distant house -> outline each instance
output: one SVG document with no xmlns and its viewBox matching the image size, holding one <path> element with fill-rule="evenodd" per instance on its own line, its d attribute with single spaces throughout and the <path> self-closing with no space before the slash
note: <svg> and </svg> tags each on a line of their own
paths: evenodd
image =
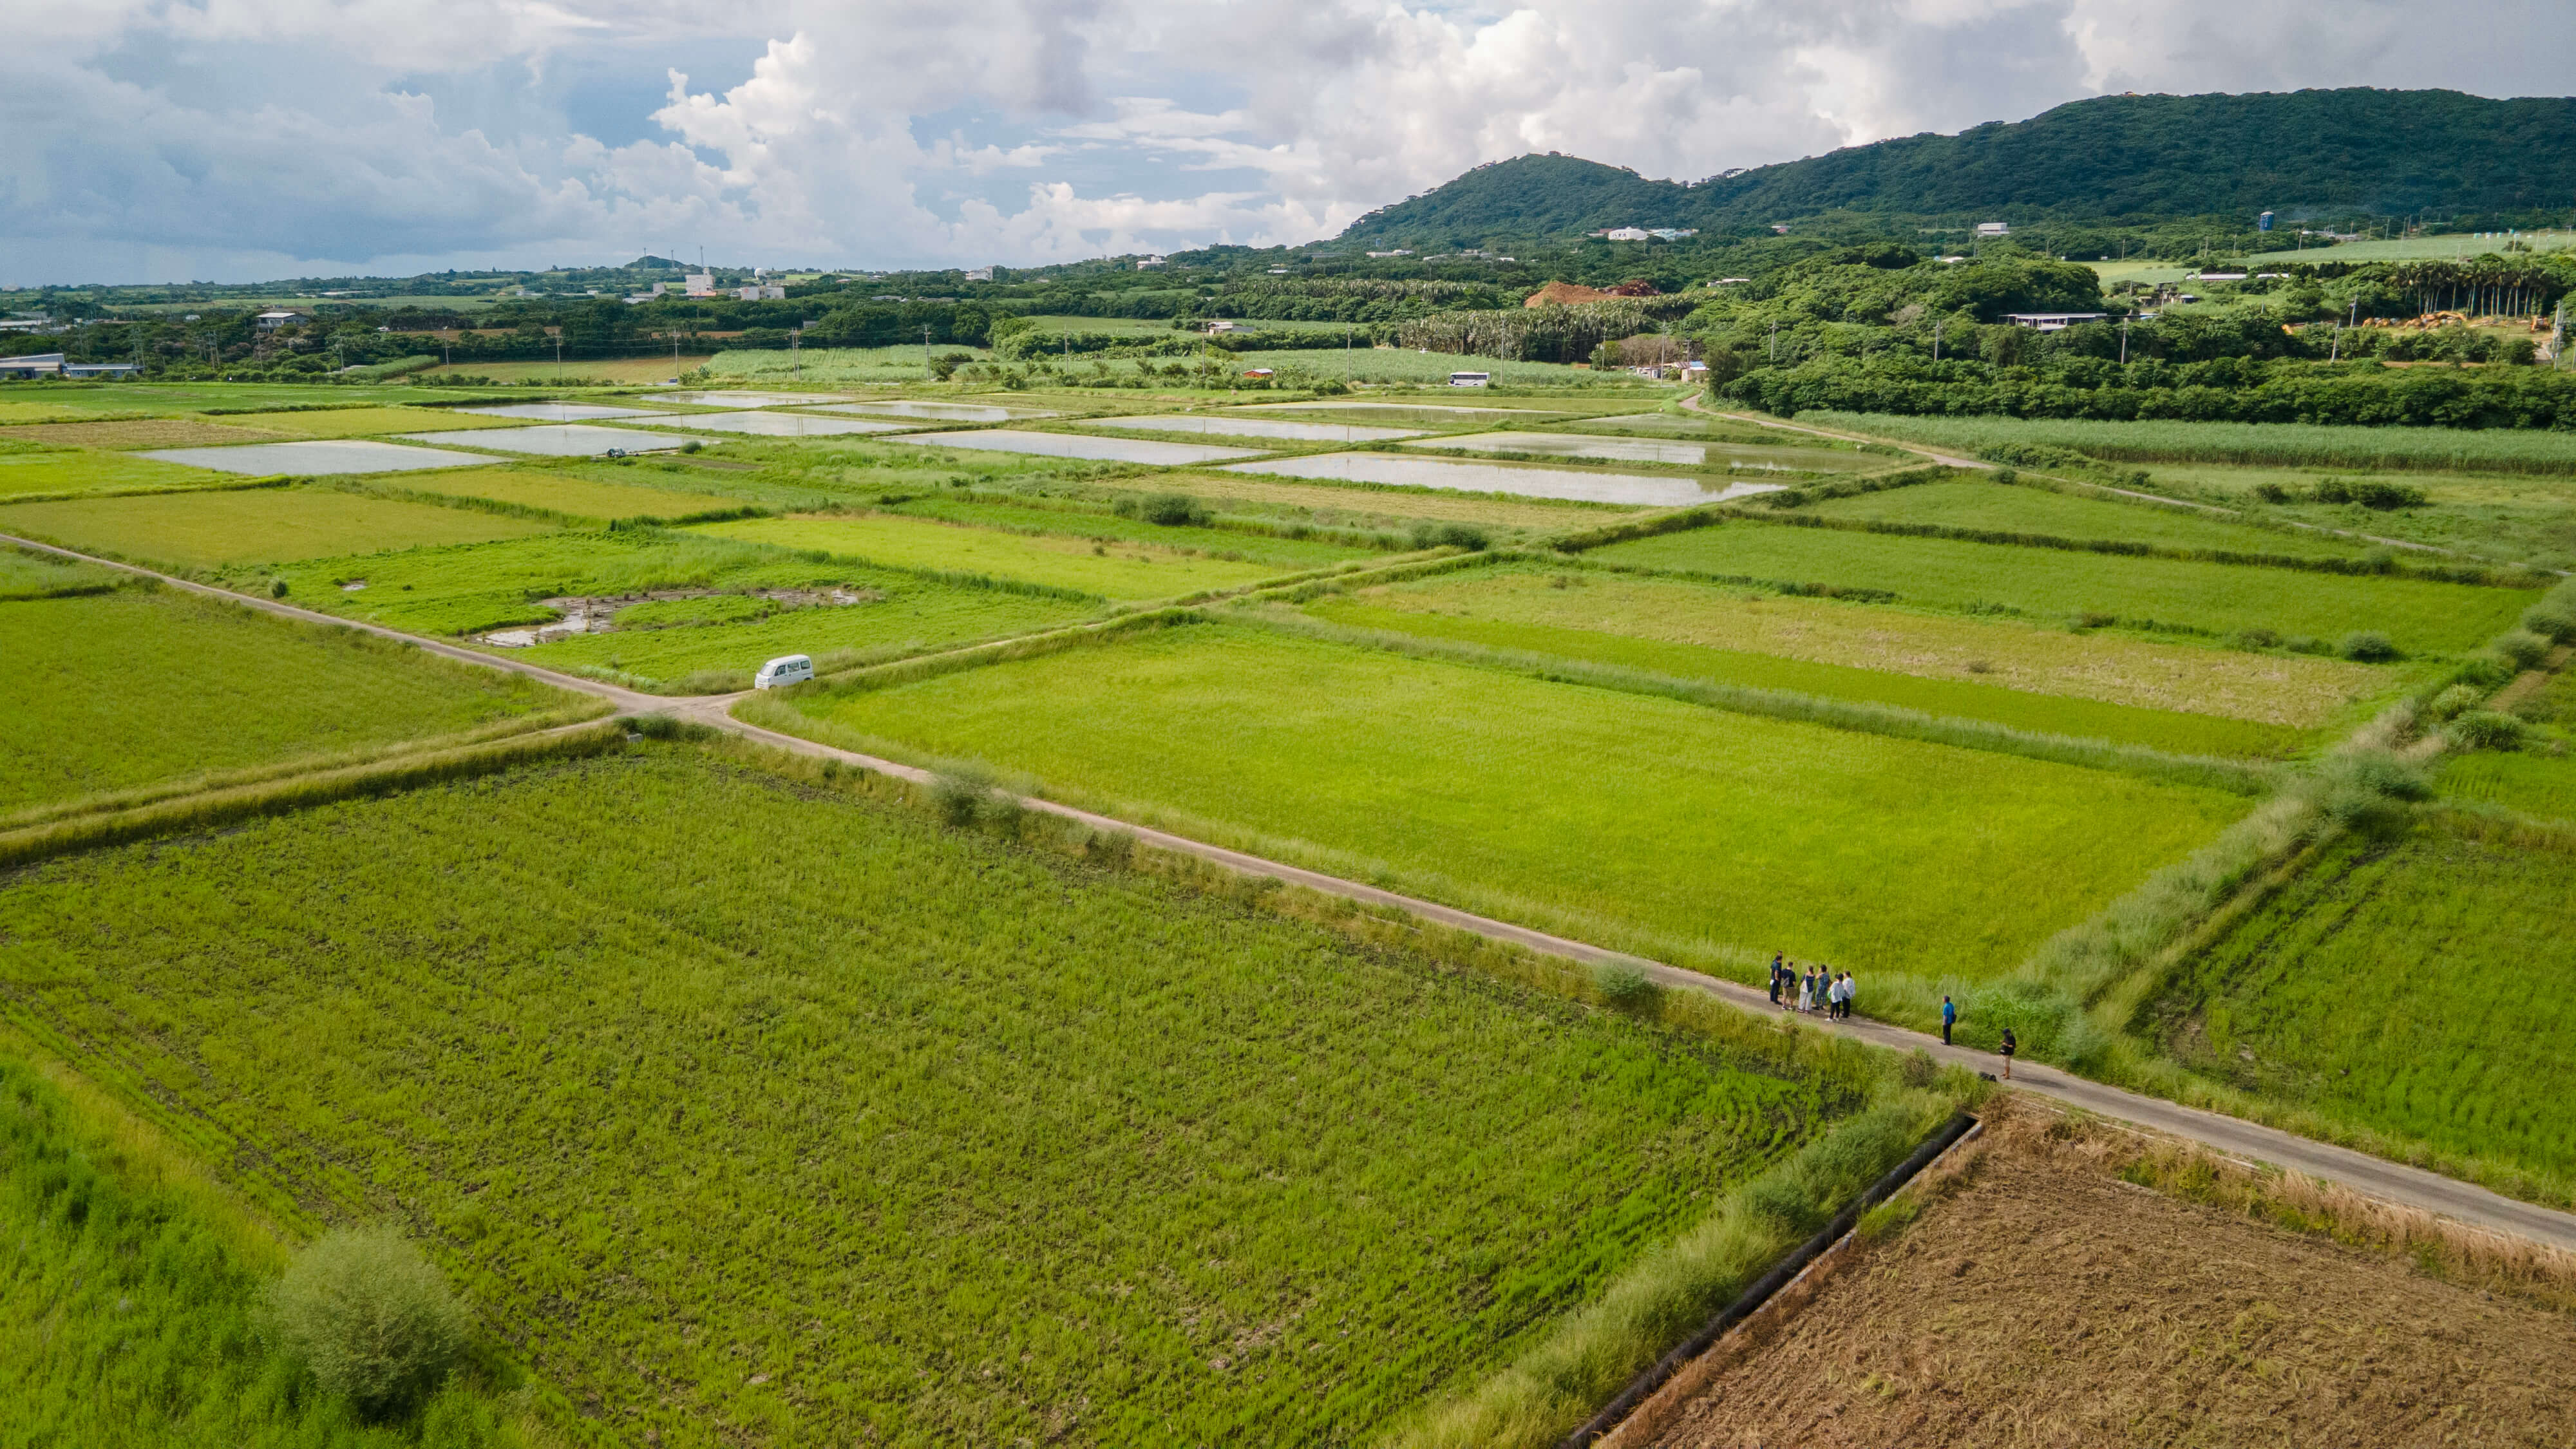
<svg viewBox="0 0 2576 1449">
<path fill-rule="evenodd" d="M 1602 238 L 1611 241 L 1642 241 L 1649 240 L 1653 234 L 1643 228 L 1629 227 L 1606 229 L 1599 234 Z"/>
<path fill-rule="evenodd" d="M 1204 330 L 1207 335 L 1215 335 L 1243 330 L 1241 324 L 1235 321 L 1226 319 L 1214 319 L 1207 322 Z"/>
<path fill-rule="evenodd" d="M 63 371 L 64 355 L 60 353 L 51 353 L 16 357 L 0 358 L 0 378 L 24 379 L 42 376 L 57 376 Z"/>
<path fill-rule="evenodd" d="M 63 362 L 59 373 L 66 378 L 123 378 L 132 376 L 140 371 L 139 365 L 128 362 Z"/>
<path fill-rule="evenodd" d="M 1675 240 L 1691 237 L 1697 235 L 1696 228 L 1666 228 L 1652 228 L 1649 233 L 1658 239 Z"/>
<path fill-rule="evenodd" d="M 1711 280 L 1708 285 L 1714 287 L 1741 285 L 1750 283 L 1752 279 L 1748 277 L 1724 277 Z"/>
<path fill-rule="evenodd" d="M 2001 237 L 2008 235 L 2010 230 L 2008 223 L 2000 221 L 1978 223 L 1975 229 L 1975 235 L 1980 238 Z"/>
<path fill-rule="evenodd" d="M 685 295 L 690 298 L 713 298 L 715 294 L 715 282 L 712 273 L 684 274 L 684 287 Z"/>
<path fill-rule="evenodd" d="M 2247 273 L 2240 272 L 2195 272 L 2188 274 L 2188 278 L 2206 282 L 2241 282 L 2247 280 Z"/>
<path fill-rule="evenodd" d="M 0 321 L 0 333 L 37 333 L 52 330 L 53 324 L 49 318 L 39 315 L 13 317 Z"/>
<path fill-rule="evenodd" d="M 1370 251 L 1365 254 L 1371 258 L 1387 258 L 1413 255 L 1412 249 L 1395 249 L 1384 251 Z"/>
<path fill-rule="evenodd" d="M 964 280 L 971 282 L 988 282 L 994 279 L 995 266 L 988 265 L 983 267 L 967 270 L 963 275 Z"/>
<path fill-rule="evenodd" d="M 255 329 L 262 332 L 272 332 L 285 327 L 299 325 L 310 320 L 307 314 L 292 309 L 278 309 L 260 313 L 254 320 Z"/>
<path fill-rule="evenodd" d="M 1153 255 L 1141 259 L 1135 264 L 1138 269 L 1160 268 L 1167 265 L 1166 258 L 1160 255 Z"/>
<path fill-rule="evenodd" d="M 2005 313 L 2005 320 L 2016 326 L 2041 331 L 2061 330 L 2081 323 L 2105 320 L 2109 314 L 2102 312 L 2055 312 L 2051 313 Z"/>
<path fill-rule="evenodd" d="M 741 287 L 735 291 L 739 301 L 782 300 L 786 297 L 784 285 L 763 284 Z"/>
</svg>

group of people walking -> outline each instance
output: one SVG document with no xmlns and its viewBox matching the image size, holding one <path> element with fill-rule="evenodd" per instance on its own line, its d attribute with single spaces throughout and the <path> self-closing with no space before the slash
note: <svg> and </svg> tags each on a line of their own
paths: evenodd
<svg viewBox="0 0 2576 1449">
<path fill-rule="evenodd" d="M 1775 1005 L 1803 1013 L 1822 1013 L 1830 1019 L 1849 1018 L 1857 982 L 1849 972 L 1836 973 L 1824 965 L 1812 965 L 1803 971 L 1776 953 L 1770 969 L 1770 998 Z"/>
</svg>

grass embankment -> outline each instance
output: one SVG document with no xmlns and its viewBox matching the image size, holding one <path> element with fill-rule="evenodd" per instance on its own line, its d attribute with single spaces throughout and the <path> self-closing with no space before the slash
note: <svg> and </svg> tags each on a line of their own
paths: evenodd
<svg viewBox="0 0 2576 1449">
<path fill-rule="evenodd" d="M 295 623 L 203 597 L 153 589 L 122 589 L 106 594 L 0 603 L 0 810 L 474 730 L 562 706 L 562 693 L 522 678 L 430 656 L 408 646 L 334 628 Z"/>
<path fill-rule="evenodd" d="M 2356 632 L 2379 632 L 2406 653 L 2465 653 L 2506 627 L 2539 596 L 2535 590 L 2441 583 L 2407 578 L 2344 575 L 1875 534 L 1736 521 L 1611 545 L 1587 555 L 1600 561 L 1718 579 L 1750 579 L 1891 592 L 1908 605 L 2225 636 L 2321 641 L 2327 647 Z"/>
<path fill-rule="evenodd" d="M 0 499 L 218 486 L 238 480 L 203 469 L 122 454 L 84 449 L 52 449 L 36 451 L 0 453 Z"/>
<path fill-rule="evenodd" d="M 10 1243 L 9 1272 L 0 1275 L 0 1400 L 7 1402 L 9 1442 L 32 1445 L 222 1444 L 252 1449 L 387 1449 L 418 1444 L 448 1449 L 526 1444 L 525 1401 L 509 1407 L 481 1383 L 452 1382 L 416 1412 L 394 1423 L 364 1421 L 346 1402 L 323 1396 L 259 1330 L 261 1293 L 286 1263 L 285 1249 L 153 1132 L 87 1093 L 76 1100 L 9 1052 L 16 1044 L 0 1034 L 0 1230 Z"/>
<path fill-rule="evenodd" d="M 2047 488 L 1962 480 L 1828 499 L 1806 510 L 1816 516 L 2040 536 L 2081 542 L 2104 541 L 2141 544 L 2153 548 L 2309 558 L 2359 558 L 2376 547 L 2364 540 L 2294 529 L 2269 529 L 2187 507 L 2147 502 L 2122 502 L 2055 491 Z"/>
<path fill-rule="evenodd" d="M 2576 950 L 2568 940 L 2564 905 L 2576 896 L 2576 834 L 2435 814 L 2395 840 L 2356 835 L 2335 842 L 2313 865 L 2171 976 L 2140 1022 L 2175 1060 L 2216 1080 L 2350 1125 L 2430 1144 L 2446 1154 L 2497 1161 L 2563 1185 L 2576 1178 L 2576 1068 L 2561 1047 L 2576 1023 Z"/>
<path fill-rule="evenodd" d="M 1458 637 L 1478 637 L 1484 630 L 1526 628 L 1549 637 L 1577 631 L 1610 637 L 1594 644 L 1558 639 L 1550 648 L 1625 648 L 1624 640 L 1816 666 L 1887 683 L 1872 688 L 1936 690 L 1963 702 L 2002 694 L 2085 720 L 2087 704 L 2115 705 L 2140 715 L 2230 719 L 2297 730 L 2323 726 L 2391 686 L 2385 671 L 2342 661 L 2254 654 L 2036 627 L 2018 621 L 1948 617 L 1839 601 L 1745 594 L 1695 582 L 1535 564 L 1503 566 L 1371 589 L 1314 608 L 1337 617 L 1350 611 L 1407 616 L 1401 627 Z"/>
<path fill-rule="evenodd" d="M 871 802 L 819 769 L 803 783 L 650 745 L 611 756 L 317 809 L 183 842 L 98 852 L 28 870 L 0 900 L 11 1011 L 261 1199 L 338 1217 L 391 1201 L 544 1375 L 624 1436 L 894 1442 L 1352 1440 L 1415 1399 L 1526 1345 L 1556 1313 L 1591 1299 L 1660 1240 L 1856 1101 L 1811 1047 L 1742 1027 L 1730 1046 L 1319 929 L 1140 874 L 1070 863 Z"/>
<path fill-rule="evenodd" d="M 118 586 L 130 576 L 109 568 L 40 551 L 0 546 L 0 601 L 13 601 L 101 592 Z"/>
<path fill-rule="evenodd" d="M 283 563 L 314 558 L 523 537 L 553 530 L 555 522 L 368 496 L 321 486 L 289 486 L 24 503 L 0 507 L 0 530 L 137 563 L 187 570 Z"/>
<path fill-rule="evenodd" d="M 1143 601 L 1236 587 L 1308 568 L 1220 557 L 1210 553 L 1136 542 L 1106 543 L 1068 534 L 1033 535 L 888 514 L 753 519 L 697 526 L 695 532 L 798 550 L 812 550 L 883 566 L 989 576 L 1074 591 L 1118 601 Z M 1366 557 L 1368 550 L 1336 549 L 1339 558 Z M 1221 547 L 1228 552 L 1242 551 L 1230 536 Z"/>
<path fill-rule="evenodd" d="M 1839 413 L 1819 410 L 1799 415 L 1803 423 L 1969 451 L 2013 445 L 2061 448 L 2099 458 L 2145 462 L 2254 464 L 2359 469 L 2564 473 L 2576 467 L 2576 435 L 2545 430 L 2420 428 L 2164 421 L 2131 422 L 1980 417 L 1944 418 Z"/>
<path fill-rule="evenodd" d="M 593 533 L 566 532 L 504 543 L 311 562 L 282 571 L 296 602 L 410 632 L 458 636 L 558 620 L 563 612 L 542 600 L 579 597 L 626 601 L 611 632 L 584 634 L 510 652 L 552 667 L 614 671 L 641 688 L 744 688 L 749 670 L 780 653 L 806 652 L 829 670 L 1073 622 L 1099 611 L 1103 601 L 1064 592 L 899 571 L 687 532 L 626 529 Z"/>
<path fill-rule="evenodd" d="M 2001 971 L 2054 930 L 2087 914 L 2242 811 L 2237 798 L 2081 768 L 1766 718 L 1226 626 L 1195 626 L 873 690 L 823 693 L 761 707 L 757 722 L 911 757 L 977 757 L 1121 814 L 1593 940 L 1740 976 L 1775 949 L 1872 973 Z"/>
</svg>

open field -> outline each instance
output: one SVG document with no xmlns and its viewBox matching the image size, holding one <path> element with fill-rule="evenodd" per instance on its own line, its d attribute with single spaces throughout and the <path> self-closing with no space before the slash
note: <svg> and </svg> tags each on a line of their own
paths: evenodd
<svg viewBox="0 0 2576 1449">
<path fill-rule="evenodd" d="M 2303 732 L 2272 725 L 2019 691 L 1980 682 L 1887 672 L 1637 637 L 1590 627 L 1486 620 L 1423 608 L 1402 609 L 1338 600 L 1308 605 L 1308 612 L 1333 623 L 1506 650 L 1613 665 L 1657 675 L 1886 705 L 1956 718 L 1984 721 L 2031 733 L 2088 737 L 2182 754 L 2278 757 L 2294 752 L 2304 740 Z"/>
<path fill-rule="evenodd" d="M 195 568 L 269 563 L 434 545 L 524 537 L 553 529 L 553 523 L 425 504 L 394 501 L 320 487 L 280 487 L 67 500 L 0 506 L 0 530 L 129 561 Z"/>
<path fill-rule="evenodd" d="M 1806 510 L 1822 516 L 2084 540 L 2115 540 L 2177 550 L 2202 550 L 2310 558 L 2352 558 L 2377 547 L 2365 541 L 2302 530 L 2265 528 L 2186 508 L 2145 502 L 2129 503 L 2058 493 L 2042 487 L 2005 485 L 1980 480 L 1924 484 L 1820 502 Z"/>
<path fill-rule="evenodd" d="M 2384 669 L 2337 660 L 2247 653 L 2045 628 L 2009 620 L 1932 615 L 1841 601 L 1745 593 L 1687 581 L 1528 565 L 1509 565 L 1365 590 L 1352 598 L 1361 605 L 1425 614 L 1441 627 L 1468 621 L 1598 631 L 1640 639 L 1937 680 L 1962 681 L 2044 696 L 2062 696 L 2152 711 L 2224 717 L 2302 730 L 2329 724 L 2389 690 L 2395 683 Z"/>
<path fill-rule="evenodd" d="M 2118 422 L 1990 417 L 1921 417 L 1815 411 L 1800 414 L 1801 423 L 1964 450 L 2015 444 L 2065 448 L 2099 458 L 2147 462 L 2247 464 L 2355 469 L 2521 472 L 2561 475 L 2576 467 L 2576 433 L 2543 430 L 2419 428 L 2163 421 Z"/>
<path fill-rule="evenodd" d="M 76 382 L 12 385 L 0 391 L 0 424 L 133 415 L 179 416 L 211 410 L 226 412 L 305 406 L 339 407 L 362 403 L 394 403 L 416 395 L 399 385 Z"/>
<path fill-rule="evenodd" d="M 330 628 L 292 623 L 214 600 L 156 589 L 124 589 L 100 595 L 0 603 L 0 811 L 209 773 L 464 731 L 563 704 L 563 695 L 524 679 L 432 657 L 406 646 Z"/>
<path fill-rule="evenodd" d="M 2181 464 L 2157 467 L 2151 487 L 2243 508 L 2259 517 L 2281 519 L 2461 551 L 2478 557 L 2564 570 L 2576 566 L 2576 485 L 2565 476 L 2418 472 L 2373 475 L 2373 479 L 2421 490 L 2425 506 L 2377 510 L 2355 503 L 2337 504 L 2315 500 L 2316 489 L 2330 480 L 2354 482 L 2349 472 L 2273 465 Z M 2255 492 L 2266 485 L 2282 490 L 2291 501 L 2267 504 Z"/>
<path fill-rule="evenodd" d="M 770 386 L 829 386 L 853 384 L 885 385 L 929 381 L 930 375 L 922 345 L 875 348 L 806 348 L 799 353 L 771 350 L 720 351 L 704 365 L 709 380 L 720 385 L 754 383 Z M 929 349 L 929 356 L 963 355 L 975 361 L 989 361 L 989 351 L 942 343 Z"/>
<path fill-rule="evenodd" d="M 598 380 L 621 385 L 658 384 L 710 363 L 713 355 L 682 352 L 676 363 L 669 354 L 636 358 L 598 359 L 568 359 L 559 365 L 551 359 L 528 361 L 474 361 L 424 370 L 418 377 L 487 377 L 498 383 L 552 383 L 559 377 L 576 382 Z"/>
<path fill-rule="evenodd" d="M 248 414 L 226 417 L 227 425 L 255 429 L 277 436 L 313 439 L 338 439 L 376 436 L 433 429 L 447 430 L 517 426 L 525 420 L 491 417 L 444 408 L 382 407 L 315 409 Z"/>
<path fill-rule="evenodd" d="M 1035 532 L 1119 545 L 1136 544 L 1158 549 L 1193 549 L 1209 555 L 1240 555 L 1239 560 L 1273 566 L 1285 572 L 1310 570 L 1373 555 L 1374 551 L 1315 539 L 1297 539 L 1182 524 L 1165 525 L 1105 512 L 1029 506 L 993 498 L 934 495 L 889 506 L 889 512 L 980 527 Z"/>
<path fill-rule="evenodd" d="M 2331 645 L 2350 631 L 2380 631 L 2408 654 L 2466 652 L 2508 626 L 2539 596 L 2536 591 L 2438 583 L 2408 578 L 2343 575 L 1744 522 L 1723 524 L 1612 545 L 1589 556 L 1608 562 L 1710 576 L 1889 590 L 1908 605 L 2017 614 L 2061 621 L 2089 614 L 2127 627 L 2177 629 L 2221 635 L 2268 629 L 2284 639 L 2317 638 Z"/>
<path fill-rule="evenodd" d="M 1580 387 L 1604 391 L 1633 389 L 1640 396 L 1658 396 L 1665 390 L 1641 379 L 1594 372 L 1554 363 L 1522 362 L 1458 354 L 1426 353 L 1394 348 L 1360 348 L 1346 356 L 1338 349 L 1310 350 L 1248 351 L 1232 355 L 1227 361 L 1234 371 L 1293 368 L 1315 379 L 1347 380 L 1355 383 L 1444 384 L 1453 372 L 1477 371 L 1490 373 L 1496 386 Z M 1462 388 L 1458 392 L 1472 399 L 1476 391 Z"/>
<path fill-rule="evenodd" d="M 1332 527 L 1397 528 L 1416 520 L 1477 523 L 1543 535 L 1599 526 L 1642 510 L 1630 506 L 1546 500 L 1520 501 L 1461 495 L 1449 490 L 1315 482 L 1268 481 L 1245 475 L 1213 472 L 1159 475 L 1148 479 L 1110 480 L 1099 486 L 1148 493 L 1177 491 L 1234 505 L 1255 505 L 1254 509 L 1230 508 L 1225 511 L 1271 511 L 1283 516 L 1300 515 Z"/>
<path fill-rule="evenodd" d="M 230 481 L 201 469 L 115 452 L 64 449 L 21 453 L 0 453 L 0 498 L 195 487 Z"/>
<path fill-rule="evenodd" d="M 1592 940 L 1668 952 L 1665 958 L 1750 969 L 1749 952 L 1779 949 L 1860 971 L 1989 974 L 2214 832 L 2243 808 L 2230 797 L 2067 766 L 1761 718 L 1226 626 L 1193 626 L 864 692 L 830 692 L 763 709 L 759 721 L 870 741 L 911 756 L 970 757 L 1034 776 L 1070 798 L 1118 803 L 1120 813 L 1299 858 Z"/>
<path fill-rule="evenodd" d="M 2576 1026 L 2576 948 L 2566 929 L 2565 903 L 2576 898 L 2576 833 L 2489 827 L 2436 814 L 2397 840 L 2347 838 L 2214 945 L 2176 970 L 2142 1020 L 2174 1058 L 2204 1073 L 2349 1123 L 2499 1160 L 2562 1182 L 2576 1175 L 2576 1067 L 2562 1046 Z"/>
<path fill-rule="evenodd" d="M 1752 1444 L 1877 1449 L 1892 1445 L 2189 1445 L 2204 1449 L 2270 1449 L 2283 1444 L 2546 1446 L 2576 1438 L 2576 1409 L 2564 1392 L 2564 1364 L 2576 1360 L 2576 1321 L 2545 1303 L 2426 1272 L 2402 1253 L 2335 1241 L 2339 1221 L 2296 1232 L 2268 1218 L 2298 1219 L 2299 1203 L 2254 1213 L 2210 1188 L 2207 1163 L 2180 1167 L 2178 1184 L 2142 1162 L 2138 1139 L 2100 1128 L 2046 1126 L 2049 1114 L 2011 1103 L 1989 1114 L 1989 1131 L 1950 1177 L 1889 1242 L 1858 1243 L 1774 1331 L 1741 1339 L 1692 1370 L 1696 1386 L 1674 1416 L 1621 1437 L 1625 1449 L 1741 1449 Z"/>
<path fill-rule="evenodd" d="M 417 493 L 488 500 L 603 522 L 631 518 L 682 519 L 746 507 L 751 501 L 744 497 L 648 486 L 666 474 L 621 469 L 620 477 L 633 476 L 637 482 L 600 482 L 548 473 L 496 467 L 407 476 L 390 486 Z"/>
<path fill-rule="evenodd" d="M 543 599 L 596 600 L 615 627 L 506 651 L 555 668 L 614 670 L 641 687 L 742 688 L 759 662 L 783 653 L 808 652 L 827 670 L 1071 623 L 1098 611 L 1098 600 L 953 582 L 695 534 L 630 529 L 608 533 L 561 533 L 483 546 L 417 550 L 397 555 L 311 561 L 284 571 L 295 599 L 311 607 L 414 632 L 452 636 L 559 621 L 566 612 Z M 691 679 L 702 670 L 721 677 Z"/>
<path fill-rule="evenodd" d="M 1235 587 L 1301 570 L 1135 543 L 1110 546 L 1065 535 L 1035 536 L 881 513 L 877 514 L 761 518 L 695 526 L 693 532 L 799 550 L 815 550 L 887 567 L 987 576 L 1072 590 L 1112 600 L 1137 601 L 1175 597 L 1210 589 Z"/>
<path fill-rule="evenodd" d="M 343 1221 L 390 1204 L 539 1373 L 608 1431 L 641 1443 L 1353 1442 L 1416 1398 L 1485 1368 L 1852 1102 L 1767 1060 L 1160 883 L 1046 857 L 835 791 L 654 746 L 39 865 L 0 896 L 0 979 L 14 1013 L 261 1201 Z"/>
<path fill-rule="evenodd" d="M 114 421 L 92 421 L 32 424 L 10 429 L 7 437 L 53 447 L 131 450 L 171 447 L 219 446 L 281 440 L 283 434 L 194 418 L 155 418 Z"/>
</svg>

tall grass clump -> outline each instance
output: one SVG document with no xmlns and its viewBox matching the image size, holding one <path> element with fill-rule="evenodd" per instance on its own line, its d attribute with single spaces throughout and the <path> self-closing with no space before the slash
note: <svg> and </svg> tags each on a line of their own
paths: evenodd
<svg viewBox="0 0 2576 1449">
<path fill-rule="evenodd" d="M 308 1246 L 267 1294 L 263 1307 L 266 1326 L 327 1393 L 346 1399 L 366 1417 L 385 1417 L 416 1405 L 442 1385 L 462 1354 L 470 1334 L 470 1318 L 435 1265 L 414 1245 L 388 1227 L 333 1231 Z"/>
</svg>

